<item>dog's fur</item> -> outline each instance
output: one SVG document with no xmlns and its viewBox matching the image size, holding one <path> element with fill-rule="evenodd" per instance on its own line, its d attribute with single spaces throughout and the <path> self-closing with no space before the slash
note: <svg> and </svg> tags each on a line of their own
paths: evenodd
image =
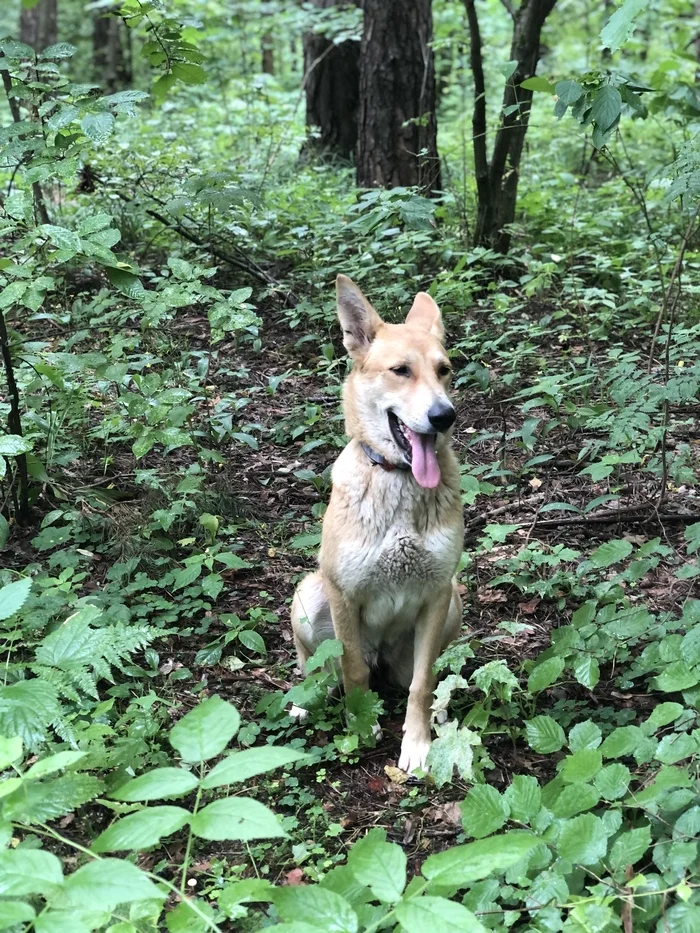
<svg viewBox="0 0 700 933">
<path fill-rule="evenodd" d="M 301 670 L 323 639 L 336 637 L 343 643 L 342 670 L 345 691 L 369 688 L 369 671 L 381 658 L 395 681 L 409 691 L 399 767 L 407 771 L 425 767 L 430 743 L 430 710 L 435 679 L 431 669 L 439 652 L 460 633 L 462 608 L 454 576 L 464 540 L 458 465 L 450 446 L 451 428 L 437 434 L 428 418 L 428 411 L 453 411 L 447 395 L 451 369 L 442 344 L 444 333 L 439 308 L 428 294 L 419 292 L 403 325 L 385 324 L 355 284 L 348 277 L 337 277 L 338 314 L 344 335 L 344 345 L 355 364 L 344 385 L 344 412 L 349 442 L 332 468 L 332 495 L 324 520 L 318 570 L 304 578 L 295 593 L 292 608 L 293 631 Z M 439 473 L 419 483 L 407 465 L 408 458 L 389 426 L 389 411 L 421 438 L 433 433 Z M 402 464 L 404 469 L 388 469 L 370 459 L 362 442 L 382 457 L 387 465 Z"/>
</svg>

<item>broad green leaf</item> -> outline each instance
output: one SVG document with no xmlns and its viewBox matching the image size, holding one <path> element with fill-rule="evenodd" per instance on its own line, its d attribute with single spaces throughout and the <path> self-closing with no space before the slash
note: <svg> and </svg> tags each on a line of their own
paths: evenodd
<svg viewBox="0 0 700 933">
<path fill-rule="evenodd" d="M 79 908 L 87 905 L 96 910 L 111 910 L 118 905 L 143 900 L 163 901 L 166 895 L 147 876 L 144 872 L 128 861 L 114 858 L 104 858 L 89 862 L 67 877 L 62 889 L 60 899 L 56 899 L 54 906 L 61 907 L 71 906 Z"/>
<path fill-rule="evenodd" d="M 203 701 L 196 707 L 185 715 L 170 731 L 170 742 L 185 761 L 196 763 L 219 755 L 226 747 L 238 730 L 240 722 L 240 716 L 234 707 L 216 695 Z"/>
<path fill-rule="evenodd" d="M 558 848 L 560 856 L 576 864 L 585 865 L 594 865 L 606 856 L 608 841 L 608 835 L 601 819 L 591 814 L 584 814 L 563 822 L 558 841 Z"/>
<path fill-rule="evenodd" d="M 657 760 L 667 765 L 671 765 L 695 755 L 700 749 L 700 741 L 694 734 L 680 733 L 672 733 L 663 737 L 658 746 L 654 755 Z"/>
<path fill-rule="evenodd" d="M 563 876 L 554 871 L 544 871 L 537 874 L 531 885 L 526 891 L 525 901 L 528 908 L 537 910 L 551 903 L 565 903 L 569 897 L 569 891 L 566 881 Z"/>
<path fill-rule="evenodd" d="M 258 632 L 251 630 L 243 630 L 239 632 L 238 639 L 247 649 L 261 654 L 265 654 L 267 650 L 263 638 Z"/>
<path fill-rule="evenodd" d="M 626 793 L 628 789 L 631 776 L 630 770 L 624 765 L 620 763 L 613 763 L 602 768 L 595 777 L 594 784 L 604 799 L 612 801 L 622 798 Z"/>
<path fill-rule="evenodd" d="M 31 442 L 22 436 L 14 434 L 8 434 L 6 435 L 0 435 L 0 456 L 17 456 L 30 451 L 32 447 Z"/>
<path fill-rule="evenodd" d="M 38 915 L 34 927 L 34 933 L 90 933 L 97 929 L 103 928 L 110 918 L 110 911 L 84 910 L 79 910 L 72 908 L 67 910 L 53 909 L 43 911 Z M 110 926 L 109 933 L 139 933 L 130 923 L 125 931 L 121 931 Z"/>
<path fill-rule="evenodd" d="M 565 108 L 574 103 L 580 98 L 583 93 L 583 88 L 579 83 L 573 80 L 567 79 L 558 82 L 555 86 L 554 92 L 558 98 L 558 102 L 565 106 Z"/>
<path fill-rule="evenodd" d="M 686 527 L 684 534 L 685 539 L 687 543 L 687 549 L 689 555 L 697 552 L 700 550 L 700 521 Z"/>
<path fill-rule="evenodd" d="M 168 836 L 180 829 L 187 823 L 190 817 L 189 811 L 176 806 L 154 806 L 128 815 L 114 823 L 98 836 L 91 846 L 92 850 L 97 853 L 127 850 L 141 850 L 158 844 L 163 837 Z"/>
<path fill-rule="evenodd" d="M 493 786 L 486 784 L 473 786 L 466 798 L 460 806 L 463 825 L 468 835 L 479 838 L 489 835 L 502 827 L 510 816 L 510 810 L 507 801 Z"/>
<path fill-rule="evenodd" d="M 23 743 L 21 738 L 17 737 L 8 738 L 4 736 L 0 736 L 0 770 L 5 770 L 10 765 L 22 756 L 23 748 Z"/>
<path fill-rule="evenodd" d="M 599 772 L 602 766 L 602 752 L 598 749 L 583 748 L 566 757 L 560 771 L 560 775 L 565 783 L 574 784 L 587 783 Z"/>
<path fill-rule="evenodd" d="M 594 567 L 601 569 L 606 568 L 625 559 L 632 553 L 633 545 L 625 539 L 617 539 L 604 542 L 590 555 L 590 561 Z M 605 88 L 601 90 L 615 91 L 619 100 L 619 93 L 616 89 L 610 88 Z"/>
<path fill-rule="evenodd" d="M 166 768 L 155 769 L 127 782 L 108 794 L 112 799 L 131 802 L 141 802 L 183 796 L 196 788 L 198 784 L 198 780 L 194 774 L 181 768 L 170 767 Z"/>
<path fill-rule="evenodd" d="M 252 777 L 307 758 L 303 751 L 287 746 L 277 746 L 267 745 L 233 753 L 219 762 L 205 778 L 202 782 L 202 787 L 209 788 L 228 785 L 245 781 Z"/>
<path fill-rule="evenodd" d="M 81 247 L 81 241 L 79 236 L 72 231 L 64 227 L 50 224 L 42 224 L 37 228 L 37 232 L 43 237 L 47 238 L 57 249 L 74 254 L 80 251 Z"/>
<path fill-rule="evenodd" d="M 564 731 L 558 723 L 549 716 L 541 715 L 525 723 L 527 741 L 531 748 L 539 753 L 548 754 L 558 751 L 564 746 L 566 739 Z"/>
<path fill-rule="evenodd" d="M 31 588 L 31 578 L 27 577 L 8 583 L 0 589 L 0 622 L 8 619 L 20 610 L 28 599 Z"/>
<path fill-rule="evenodd" d="M 599 663 L 597 659 L 589 655 L 583 654 L 577 654 L 573 663 L 573 673 L 576 680 L 585 687 L 592 690 L 598 683 L 600 678 L 600 672 Z"/>
<path fill-rule="evenodd" d="M 568 740 L 570 749 L 574 752 L 584 749 L 595 749 L 600 746 L 602 739 L 602 733 L 600 727 L 589 719 L 573 727 L 570 731 Z"/>
<path fill-rule="evenodd" d="M 10 536 L 10 526 L 5 516 L 0 514 L 0 549 L 4 548 Z M 0 480 L 4 474 L 4 460 L 0 459 Z"/>
<path fill-rule="evenodd" d="M 403 929 L 410 933 L 433 933 L 437 930 L 446 933 L 486 933 L 486 929 L 470 910 L 461 904 L 443 897 L 425 895 L 404 900 L 396 906 L 395 913 Z"/>
<path fill-rule="evenodd" d="M 76 751 L 63 751 L 47 757 L 37 762 L 28 769 L 24 775 L 26 779 L 38 779 L 65 769 L 76 763 L 86 755 L 86 752 Z"/>
<path fill-rule="evenodd" d="M 658 933 L 696 933 L 700 928 L 700 907 L 692 904 L 677 902 L 664 912 L 663 921 L 657 928 Z"/>
<path fill-rule="evenodd" d="M 107 111 L 93 113 L 89 113 L 84 116 L 81 121 L 81 127 L 86 136 L 95 143 L 101 143 L 108 139 L 114 128 L 115 122 L 115 118 L 113 114 Z"/>
<path fill-rule="evenodd" d="M 318 886 L 300 886 L 279 887 L 275 889 L 273 898 L 275 906 L 283 920 L 290 922 L 303 918 L 305 922 L 316 928 L 325 930 L 329 933 L 355 933 L 358 929 L 358 917 L 352 907 L 342 896 Z"/>
<path fill-rule="evenodd" d="M 43 639 L 36 652 L 36 658 L 39 663 L 63 669 L 70 668 L 73 664 L 90 665 L 94 659 L 95 632 L 90 625 L 101 616 L 101 609 L 92 605 L 85 605 L 72 615 L 61 625 Z"/>
<path fill-rule="evenodd" d="M 400 899 L 406 884 L 406 867 L 407 861 L 405 853 L 397 844 L 386 841 L 386 831 L 375 828 L 353 845 L 348 856 L 348 864 L 354 875 L 360 883 L 369 887 L 375 897 L 383 903 L 392 904 Z"/>
<path fill-rule="evenodd" d="M 647 851 L 651 843 L 651 825 L 647 825 L 622 833 L 614 843 L 609 858 L 609 864 L 613 871 L 617 871 L 629 865 L 633 866 L 642 858 Z"/>
<path fill-rule="evenodd" d="M 683 704 L 668 701 L 658 704 L 641 727 L 646 734 L 653 734 L 658 729 L 669 724 L 680 717 L 684 710 Z"/>
<path fill-rule="evenodd" d="M 47 47 L 41 53 L 39 57 L 43 60 L 51 60 L 68 59 L 74 56 L 77 50 L 75 46 L 65 42 L 60 42 Z"/>
<path fill-rule="evenodd" d="M 109 266 L 105 268 L 105 272 L 112 285 L 128 297 L 135 300 L 141 300 L 146 294 L 144 287 L 139 277 L 130 271 L 123 269 Z"/>
<path fill-rule="evenodd" d="M 613 52 L 617 51 L 632 34 L 635 27 L 635 20 L 639 13 L 646 8 L 649 0 L 625 0 L 622 4 L 612 15 L 601 31 L 600 38 L 603 46 Z"/>
<path fill-rule="evenodd" d="M 172 67 L 172 73 L 174 77 L 186 84 L 194 85 L 202 84 L 206 82 L 206 73 L 199 65 L 190 63 L 175 63 Z"/>
<path fill-rule="evenodd" d="M 428 754 L 427 763 L 433 778 L 438 787 L 442 787 L 446 783 L 451 782 L 455 767 L 463 779 L 469 782 L 472 778 L 473 752 L 473 746 L 480 744 L 480 739 L 477 733 L 465 727 L 458 728 L 457 720 L 452 720 L 436 727 L 437 737 L 433 740 Z"/>
<path fill-rule="evenodd" d="M 505 791 L 503 796 L 510 810 L 510 818 L 520 822 L 527 823 L 534 819 L 541 809 L 541 789 L 537 780 L 534 776 L 526 775 L 515 775 L 510 785 Z"/>
<path fill-rule="evenodd" d="M 191 820 L 191 828 L 193 833 L 201 838 L 212 840 L 238 840 L 245 841 L 255 839 L 286 838 L 287 834 L 272 811 L 254 799 L 243 797 L 231 797 L 217 800 L 200 810 Z"/>
<path fill-rule="evenodd" d="M 657 677 L 653 678 L 653 684 L 659 691 L 670 693 L 674 693 L 694 687 L 700 680 L 700 676 L 697 668 L 692 668 L 684 661 L 676 661 L 669 664 Z"/>
<path fill-rule="evenodd" d="M 0 930 L 5 930 L 33 920 L 36 915 L 34 910 L 31 905 L 21 901 L 0 901 Z"/>
<path fill-rule="evenodd" d="M 19 736 L 30 750 L 36 748 L 46 735 L 47 728 L 60 712 L 55 689 L 52 685 L 36 678 L 0 687 L 0 733 L 10 737 Z"/>
<path fill-rule="evenodd" d="M 501 874 L 525 857 L 541 841 L 536 837 L 526 832 L 510 832 L 501 835 L 454 847 L 429 856 L 424 863 L 422 869 L 422 875 L 434 885 L 453 887 L 464 887 L 472 882 L 488 877 L 493 874 Z"/>
<path fill-rule="evenodd" d="M 629 755 L 635 750 L 639 743 L 643 740 L 644 736 L 638 726 L 624 726 L 616 729 L 606 737 L 601 746 L 601 751 L 604 758 L 616 758 Z"/>
<path fill-rule="evenodd" d="M 183 900 L 172 910 L 168 912 L 165 918 L 168 933 L 208 933 L 213 927 L 205 918 L 213 922 L 215 917 L 213 907 L 206 901 L 201 899 Z M 112 927 L 107 933 L 114 933 Z M 194 908 L 195 904 L 198 912 Z"/>
<path fill-rule="evenodd" d="M 527 686 L 530 693 L 535 694 L 547 688 L 557 681 L 565 665 L 565 659 L 558 657 L 552 657 L 535 666 L 529 676 Z"/>
<path fill-rule="evenodd" d="M 700 625 L 696 625 L 686 632 L 682 639 L 680 649 L 682 658 L 688 665 L 693 666 L 700 664 Z"/>
<path fill-rule="evenodd" d="M 545 77 L 535 76 L 522 81 L 520 85 L 523 89 L 554 94 L 555 92 L 555 88 Z"/>
<path fill-rule="evenodd" d="M 63 875 L 61 862 L 56 856 L 43 850 L 19 848 L 0 850 L 0 897 L 15 897 L 33 894 L 52 895 L 63 883 Z"/>
<path fill-rule="evenodd" d="M 550 806 L 551 811 L 558 819 L 566 819 L 591 809 L 597 805 L 601 796 L 598 790 L 588 784 L 575 783 L 564 787 Z"/>
</svg>

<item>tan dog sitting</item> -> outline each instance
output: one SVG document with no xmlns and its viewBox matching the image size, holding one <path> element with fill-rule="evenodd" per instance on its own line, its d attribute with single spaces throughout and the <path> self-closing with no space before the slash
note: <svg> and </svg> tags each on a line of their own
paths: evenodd
<svg viewBox="0 0 700 933">
<path fill-rule="evenodd" d="M 430 743 L 430 710 L 435 682 L 432 667 L 439 653 L 461 630 L 461 603 L 454 578 L 463 543 L 463 524 L 458 465 L 449 443 L 455 412 L 448 395 L 451 367 L 442 344 L 444 333 L 440 311 L 428 293 L 418 293 L 403 325 L 384 323 L 356 285 L 346 276 L 337 276 L 338 313 L 344 336 L 344 345 L 355 363 L 344 385 L 345 426 L 350 440 L 332 469 L 332 494 L 324 519 L 318 571 L 307 575 L 296 590 L 292 606 L 293 631 L 301 669 L 322 641 L 334 637 L 343 643 L 342 672 L 345 691 L 369 688 L 369 671 L 381 658 L 397 683 L 409 690 L 399 767 L 409 772 L 425 765 Z"/>
</svg>

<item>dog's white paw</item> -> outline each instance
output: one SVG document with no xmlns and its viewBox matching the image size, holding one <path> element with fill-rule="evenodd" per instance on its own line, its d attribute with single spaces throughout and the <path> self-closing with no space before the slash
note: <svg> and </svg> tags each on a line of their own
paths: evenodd
<svg viewBox="0 0 700 933">
<path fill-rule="evenodd" d="M 402 744 L 398 767 L 409 774 L 418 768 L 427 771 L 426 763 L 427 757 L 431 744 L 429 740 L 414 740 L 405 735 Z"/>
<path fill-rule="evenodd" d="M 434 716 L 436 724 L 442 725 L 446 723 L 448 718 L 447 710 L 442 710 L 436 711 L 435 718 Z"/>
<path fill-rule="evenodd" d="M 307 710 L 296 705 L 297 704 L 292 704 L 288 714 L 291 717 L 298 720 L 299 722 L 303 722 L 307 719 L 309 714 Z"/>
<path fill-rule="evenodd" d="M 382 740 L 383 736 L 381 727 L 379 723 L 375 723 L 372 727 L 372 734 L 377 743 L 378 743 Z"/>
</svg>

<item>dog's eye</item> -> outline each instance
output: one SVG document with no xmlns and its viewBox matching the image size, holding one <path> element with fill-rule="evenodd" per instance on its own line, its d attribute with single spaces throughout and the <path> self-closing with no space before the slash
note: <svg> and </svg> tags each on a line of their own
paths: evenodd
<svg viewBox="0 0 700 933">
<path fill-rule="evenodd" d="M 451 369 L 448 365 L 443 363 L 438 368 L 438 377 L 442 378 L 446 377 L 451 374 Z"/>
<path fill-rule="evenodd" d="M 411 374 L 409 367 L 406 365 L 400 365 L 391 368 L 391 371 L 395 374 L 399 376 L 405 377 L 409 377 Z"/>
</svg>

